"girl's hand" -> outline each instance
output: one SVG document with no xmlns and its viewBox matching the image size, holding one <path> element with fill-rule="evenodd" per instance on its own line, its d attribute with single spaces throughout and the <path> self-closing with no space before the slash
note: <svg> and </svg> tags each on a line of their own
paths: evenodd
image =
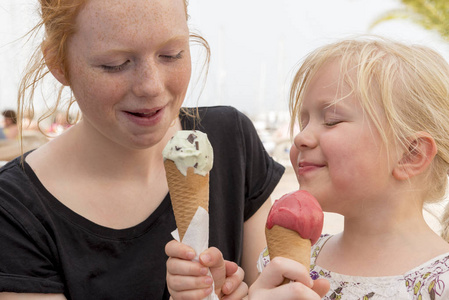
<svg viewBox="0 0 449 300">
<path fill-rule="evenodd" d="M 243 282 L 244 274 L 244 270 L 235 263 L 230 261 L 225 261 L 226 267 L 226 278 L 221 290 L 223 297 L 220 299 L 227 300 L 240 300 L 248 295 L 248 288 L 247 283 Z M 211 268 L 211 272 L 213 271 Z"/>
<path fill-rule="evenodd" d="M 249 299 L 260 300 L 284 299 L 289 300 L 319 300 L 323 298 L 328 291 L 330 286 L 328 281 L 324 279 L 319 279 L 315 281 L 311 279 L 308 271 L 303 265 L 295 261 L 281 257 L 276 257 L 267 265 L 254 284 L 249 288 Z M 294 281 L 288 284 L 280 285 L 283 281 L 284 277 Z"/>
<path fill-rule="evenodd" d="M 200 255 L 200 262 L 195 262 L 191 261 L 195 256 L 194 250 L 188 246 L 174 240 L 168 243 L 165 248 L 166 254 L 170 257 L 167 261 L 167 283 L 168 289 L 173 299 L 202 299 L 207 296 L 212 292 L 212 282 L 215 282 L 215 292 L 220 298 L 227 299 L 240 299 L 246 295 L 248 289 L 246 285 L 242 282 L 244 274 L 242 269 L 238 267 L 235 263 L 224 260 L 222 254 L 218 249 L 213 247 L 206 250 Z M 209 267 L 212 277 L 206 275 Z"/>
</svg>

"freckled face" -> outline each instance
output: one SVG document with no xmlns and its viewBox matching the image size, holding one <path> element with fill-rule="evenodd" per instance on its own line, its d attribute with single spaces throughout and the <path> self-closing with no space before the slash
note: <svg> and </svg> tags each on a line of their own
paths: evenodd
<svg viewBox="0 0 449 300">
<path fill-rule="evenodd" d="M 189 42 L 189 34 L 183 0 L 136 0 L 128 1 L 106 0 L 89 0 L 77 18 L 77 31 L 68 42 L 69 82 L 83 115 L 84 128 L 122 146 L 134 148 L 145 148 L 153 146 L 163 138 L 173 120 L 177 117 L 188 87 L 191 73 L 191 64 Z"/>
<path fill-rule="evenodd" d="M 302 131 L 295 137 L 290 154 L 290 158 L 301 188 L 307 190 L 317 198 L 324 210 L 343 214 L 354 213 L 364 204 L 378 200 L 383 200 L 386 195 L 392 194 L 389 188 L 392 181 L 392 169 L 394 165 L 394 155 L 388 154 L 381 138 L 375 126 L 363 110 L 360 102 L 353 94 L 335 104 L 334 100 L 338 96 L 339 64 L 331 63 L 322 67 L 314 77 L 306 92 L 300 113 Z"/>
</svg>

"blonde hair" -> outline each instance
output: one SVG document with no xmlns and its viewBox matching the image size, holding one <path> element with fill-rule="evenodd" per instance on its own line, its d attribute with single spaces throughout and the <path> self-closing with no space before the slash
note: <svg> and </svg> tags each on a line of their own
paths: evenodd
<svg viewBox="0 0 449 300">
<path fill-rule="evenodd" d="M 440 200 L 445 196 L 448 179 L 449 159 L 449 66 L 443 57 L 433 50 L 427 47 L 415 45 L 408 45 L 379 37 L 370 36 L 344 40 L 324 46 L 312 52 L 303 62 L 293 80 L 290 92 L 290 112 L 292 117 L 290 127 L 292 133 L 297 120 L 301 125 L 299 113 L 305 93 L 314 75 L 322 67 L 327 63 L 335 61 L 340 63 L 341 73 L 340 84 L 345 84 L 350 87 L 350 93 L 356 96 L 360 101 L 365 112 L 373 121 L 386 144 L 388 134 L 392 133 L 397 143 L 401 143 L 403 147 L 411 147 L 406 141 L 420 131 L 424 131 L 430 134 L 435 140 L 438 151 L 432 163 L 426 179 L 427 197 L 426 202 L 435 202 Z M 386 117 L 387 123 L 383 122 L 375 108 L 380 106 Z"/>
<path fill-rule="evenodd" d="M 34 52 L 27 66 L 19 87 L 18 100 L 18 120 L 20 136 L 22 136 L 22 120 L 27 112 L 32 120 L 34 116 L 34 108 L 33 101 L 36 89 L 42 81 L 50 72 L 48 66 L 61 66 L 66 78 L 70 81 L 70 72 L 66 57 L 67 57 L 67 43 L 70 38 L 76 31 L 76 18 L 83 7 L 90 0 L 40 0 L 40 9 L 41 19 L 39 23 L 32 28 L 28 34 L 31 37 L 36 37 L 40 31 L 44 28 L 44 38 L 40 45 Z M 206 50 L 206 58 L 201 73 L 205 70 L 207 74 L 210 58 L 210 48 L 206 40 L 198 34 L 190 32 L 190 38 L 191 42 L 201 44 Z M 39 118 L 39 123 L 55 114 L 59 110 L 61 105 L 64 86 L 60 85 L 54 105 L 49 107 L 47 111 Z M 68 104 L 66 115 L 67 122 L 70 120 L 69 110 L 76 101 L 71 94 Z M 190 16 L 187 14 L 188 0 L 184 0 L 186 19 Z"/>
</svg>

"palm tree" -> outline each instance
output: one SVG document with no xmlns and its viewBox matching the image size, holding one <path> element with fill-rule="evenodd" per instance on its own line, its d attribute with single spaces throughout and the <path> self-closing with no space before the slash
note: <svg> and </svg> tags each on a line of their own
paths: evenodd
<svg viewBox="0 0 449 300">
<path fill-rule="evenodd" d="M 444 40 L 449 41 L 449 0 L 400 0 L 403 4 L 402 8 L 392 10 L 379 17 L 372 25 L 371 28 L 382 22 L 394 19 L 409 19 L 427 29 L 437 31 Z"/>
</svg>

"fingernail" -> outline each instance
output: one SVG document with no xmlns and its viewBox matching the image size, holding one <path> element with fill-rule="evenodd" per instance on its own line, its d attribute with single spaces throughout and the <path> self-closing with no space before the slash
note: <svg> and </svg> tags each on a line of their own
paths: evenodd
<svg viewBox="0 0 449 300">
<path fill-rule="evenodd" d="M 211 285 L 213 283 L 213 279 L 209 276 L 207 276 L 204 280 L 204 281 L 207 285 Z"/>
<path fill-rule="evenodd" d="M 206 254 L 204 254 L 201 256 L 201 260 L 205 263 L 207 263 L 211 261 L 211 259 L 210 255 Z"/>
<path fill-rule="evenodd" d="M 204 295 L 207 296 L 211 294 L 213 290 L 212 291 L 212 287 L 210 287 L 204 290 Z"/>
<path fill-rule="evenodd" d="M 207 275 L 208 271 L 208 269 L 206 268 L 201 268 L 200 270 L 200 274 L 203 275 Z"/>
<path fill-rule="evenodd" d="M 191 260 L 195 258 L 195 253 L 193 251 L 189 251 L 186 253 L 187 259 L 189 259 Z"/>
<path fill-rule="evenodd" d="M 226 282 L 224 285 L 225 289 L 226 287 L 226 292 L 230 292 L 232 290 L 233 284 L 230 282 Z"/>
</svg>

